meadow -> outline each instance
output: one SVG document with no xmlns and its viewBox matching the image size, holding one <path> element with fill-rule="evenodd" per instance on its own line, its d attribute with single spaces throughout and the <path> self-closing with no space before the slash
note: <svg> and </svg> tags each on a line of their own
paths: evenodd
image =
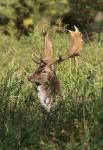
<svg viewBox="0 0 103 150">
<path fill-rule="evenodd" d="M 75 59 L 71 59 L 59 65 L 57 69 L 57 73 L 58 77 L 61 82 L 61 87 L 62 91 L 63 99 L 57 98 L 58 103 L 53 112 L 49 114 L 42 109 L 40 105 L 39 101 L 37 97 L 37 89 L 35 85 L 30 83 L 27 79 L 30 74 L 34 71 L 37 66 L 32 60 L 31 56 L 34 50 L 39 56 L 42 52 L 43 48 L 43 37 L 38 28 L 35 28 L 33 32 L 28 35 L 30 36 L 23 36 L 19 39 L 16 38 L 14 34 L 8 35 L 1 34 L 0 37 L 0 150 L 103 150 L 103 34 L 94 34 L 92 40 L 87 39 L 84 43 L 83 49 L 80 54 L 80 56 Z M 67 33 L 50 33 L 53 44 L 54 54 L 56 58 L 60 54 L 65 53 L 69 44 L 69 37 Z"/>
</svg>

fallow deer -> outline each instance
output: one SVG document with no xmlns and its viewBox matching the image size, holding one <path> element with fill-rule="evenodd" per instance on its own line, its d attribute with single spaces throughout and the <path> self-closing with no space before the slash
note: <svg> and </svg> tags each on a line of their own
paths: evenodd
<svg viewBox="0 0 103 150">
<path fill-rule="evenodd" d="M 82 49 L 83 41 L 81 32 L 79 32 L 78 28 L 74 26 L 75 30 L 76 31 L 73 31 L 69 30 L 71 37 L 71 41 L 70 48 L 69 48 L 64 56 L 58 56 L 60 57 L 56 60 L 53 60 L 53 52 L 51 40 L 49 39 L 48 32 L 45 32 L 44 35 L 44 50 L 41 58 L 39 58 L 34 54 L 35 59 L 33 59 L 34 61 L 35 62 L 40 65 L 32 75 L 28 77 L 28 80 L 32 82 L 38 83 L 38 96 L 40 100 L 41 105 L 49 112 L 53 108 L 56 95 L 60 95 L 61 97 L 60 83 L 57 77 L 56 72 L 56 68 L 57 64 L 58 64 L 68 59 L 79 55 L 80 50 Z"/>
</svg>

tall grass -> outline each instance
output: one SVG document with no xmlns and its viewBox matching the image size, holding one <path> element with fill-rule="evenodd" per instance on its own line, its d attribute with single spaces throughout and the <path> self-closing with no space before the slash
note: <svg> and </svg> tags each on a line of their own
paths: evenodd
<svg viewBox="0 0 103 150">
<path fill-rule="evenodd" d="M 93 41 L 89 41 L 85 44 L 82 52 L 80 57 L 76 58 L 76 60 L 72 60 L 62 63 L 57 69 L 57 73 L 58 77 L 61 82 L 61 87 L 63 96 L 63 100 L 58 98 L 58 103 L 54 111 L 49 114 L 44 111 L 41 107 L 39 101 L 37 97 L 37 90 L 35 84 L 33 85 L 27 81 L 28 75 L 32 73 L 37 66 L 33 63 L 31 59 L 31 54 L 35 48 L 36 53 L 40 54 L 43 48 L 43 38 L 38 31 L 34 30 L 34 32 L 27 37 L 23 37 L 18 41 L 13 35 L 9 36 L 4 36 L 0 37 L 0 54 L 1 58 L 0 63 L 0 150 L 42 150 L 103 150 L 103 98 L 101 93 L 103 86 L 103 53 L 102 49 L 103 45 L 103 34 L 99 41 L 96 35 Z M 53 46 L 55 58 L 59 54 L 65 53 L 68 46 L 68 35 L 66 34 L 55 33 L 50 35 L 53 42 Z"/>
</svg>

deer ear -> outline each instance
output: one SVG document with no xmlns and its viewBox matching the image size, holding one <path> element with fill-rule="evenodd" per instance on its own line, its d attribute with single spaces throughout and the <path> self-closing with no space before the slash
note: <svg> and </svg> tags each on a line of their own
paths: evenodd
<svg viewBox="0 0 103 150">
<path fill-rule="evenodd" d="M 52 81 L 54 76 L 54 74 L 50 72 L 49 71 L 48 77 L 48 81 Z"/>
</svg>

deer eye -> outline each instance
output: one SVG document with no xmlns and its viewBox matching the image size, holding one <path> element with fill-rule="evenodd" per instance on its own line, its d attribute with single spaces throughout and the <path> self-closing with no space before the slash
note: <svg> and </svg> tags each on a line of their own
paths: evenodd
<svg viewBox="0 0 103 150">
<path fill-rule="evenodd" d="M 43 73 L 47 73 L 47 71 L 43 70 L 42 74 Z"/>
</svg>

